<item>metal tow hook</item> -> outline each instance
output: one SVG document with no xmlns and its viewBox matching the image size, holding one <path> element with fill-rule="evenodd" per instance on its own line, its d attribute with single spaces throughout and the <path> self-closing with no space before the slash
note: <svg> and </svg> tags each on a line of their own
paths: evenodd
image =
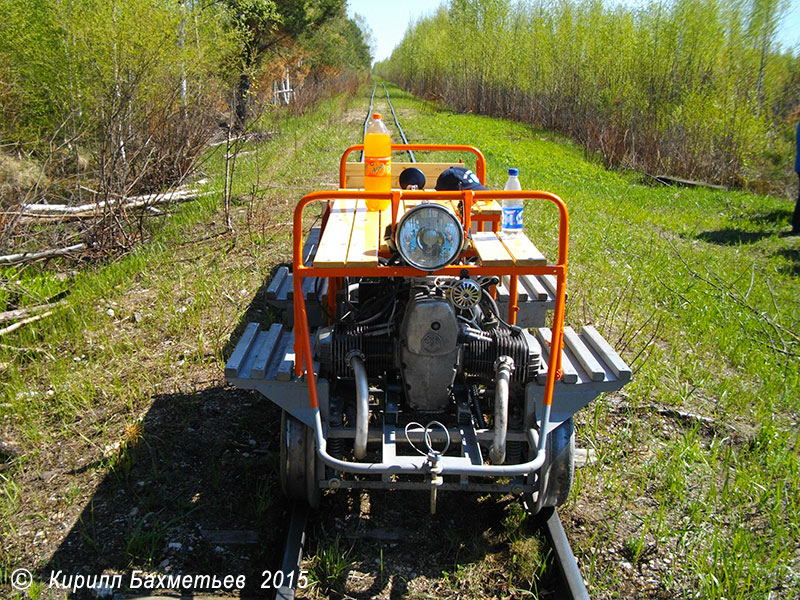
<svg viewBox="0 0 800 600">
<path fill-rule="evenodd" d="M 436 513 L 438 490 L 439 486 L 441 486 L 444 480 L 441 474 L 442 470 L 441 459 L 441 453 L 435 451 L 431 451 L 427 454 L 427 458 L 431 476 L 430 485 L 431 483 L 430 512 L 434 516 Z"/>
<path fill-rule="evenodd" d="M 408 443 L 413 449 L 421 455 L 426 457 L 426 466 L 431 475 L 430 483 L 431 487 L 430 510 L 431 514 L 436 514 L 437 497 L 438 489 L 444 482 L 442 475 L 444 468 L 442 462 L 442 458 L 450 447 L 451 440 L 449 431 L 445 425 L 438 421 L 432 421 L 423 427 L 422 425 L 416 422 L 411 422 L 406 425 L 405 430 L 405 436 Z M 445 439 L 444 447 L 440 451 L 433 448 L 433 442 L 431 433 L 434 428 L 438 428 L 444 433 Z M 409 433 L 412 429 L 423 432 L 423 438 L 427 452 L 414 444 Z"/>
</svg>

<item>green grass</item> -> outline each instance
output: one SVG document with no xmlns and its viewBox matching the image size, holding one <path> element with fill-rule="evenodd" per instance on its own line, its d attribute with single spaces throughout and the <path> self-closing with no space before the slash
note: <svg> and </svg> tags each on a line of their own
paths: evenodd
<svg viewBox="0 0 800 600">
<path fill-rule="evenodd" d="M 402 124 L 410 141 L 474 144 L 486 154 L 489 187 L 502 187 L 507 167 L 519 167 L 523 188 L 549 190 L 564 198 L 570 211 L 569 304 L 566 321 L 573 326 L 594 323 L 635 369 L 634 381 L 623 390 L 625 402 L 620 408 L 617 398 L 602 399 L 582 414 L 578 438 L 598 452 L 599 464 L 580 471 L 568 510 L 594 516 L 599 532 L 575 539 L 577 552 L 587 559 L 596 549 L 609 548 L 636 564 L 669 552 L 678 570 L 667 588 L 675 593 L 692 588 L 702 598 L 754 598 L 797 595 L 797 548 L 800 541 L 800 468 L 797 423 L 800 404 L 800 239 L 785 236 L 793 206 L 789 200 L 743 192 L 651 185 L 635 173 L 607 171 L 575 145 L 553 134 L 503 120 L 434 110 L 393 87 L 391 96 L 397 109 L 416 113 Z M 547 255 L 555 256 L 555 211 L 529 202 L 526 208 L 526 232 Z M 617 597 L 620 578 L 628 577 L 617 564 L 605 557 L 588 572 L 593 597 Z M 677 422 L 656 412 L 660 408 L 675 408 L 711 419 L 714 426 Z"/>
<path fill-rule="evenodd" d="M 330 542 L 317 549 L 311 562 L 309 572 L 309 582 L 320 589 L 325 594 L 341 592 L 349 571 L 353 565 L 349 549 L 343 547 L 339 536 L 334 536 Z"/>
<path fill-rule="evenodd" d="M 607 171 L 577 146 L 547 132 L 488 117 L 454 114 L 390 87 L 406 133 L 412 142 L 466 143 L 481 148 L 487 157 L 489 186 L 502 187 L 507 166 L 519 167 L 524 187 L 550 190 L 565 199 L 571 215 L 567 321 L 572 327 L 593 323 L 635 369 L 634 380 L 619 395 L 598 400 L 578 418 L 578 444 L 595 449 L 599 462 L 578 471 L 572 497 L 562 513 L 593 598 L 662 595 L 738 599 L 797 596 L 800 535 L 800 439 L 797 432 L 800 391 L 800 240 L 784 236 L 792 208 L 789 200 L 740 192 L 651 186 L 635 173 Z M 90 470 L 126 476 L 130 426 L 140 420 L 155 393 L 173 389 L 198 390 L 220 383 L 228 338 L 272 266 L 290 256 L 290 209 L 304 192 L 336 185 L 339 154 L 359 137 L 366 104 L 363 98 L 331 100 L 306 117 L 263 122 L 262 128 L 276 133 L 270 142 L 244 144 L 235 170 L 233 215 L 237 234 L 211 237 L 225 228 L 218 195 L 178 207 L 167 221 L 153 224 L 151 241 L 115 262 L 81 270 L 68 284 L 56 278 L 53 265 L 2 271 L 34 304 L 69 287 L 68 303 L 58 314 L 2 338 L 0 362 L 6 365 L 0 397 L 1 432 L 23 449 L 0 479 L 0 507 L 3 517 L 2 565 L 35 560 L 10 542 L 19 523 L 45 510 L 44 494 L 27 488 L 35 473 L 47 470 L 60 443 L 67 462 L 91 457 Z M 496 553 L 444 567 L 438 585 L 456 592 L 469 582 L 485 582 L 499 572 L 511 573 L 510 590 L 532 590 L 531 574 L 547 564 L 536 539 L 521 526 L 502 535 L 507 551 L 500 566 Z M 554 256 L 554 210 L 529 203 L 526 209 L 526 232 L 547 255 Z M 143 528 L 130 539 L 130 560 L 141 565 L 155 557 L 153 530 Z M 221 190 L 222 152 L 215 152 L 204 165 L 209 189 Z M 83 500 L 74 483 L 46 493 L 77 507 Z M 255 488 L 249 505 L 257 513 L 271 509 L 272 491 Z M 321 574 L 324 580 L 346 556 L 340 547 Z M 104 456 L 108 446 L 123 448 L 121 455 Z M 419 160 L 439 160 L 442 155 L 418 156 Z M 511 513 L 508 527 L 522 517 Z M 685 411 L 684 418 L 664 409 Z"/>
<path fill-rule="evenodd" d="M 339 124 L 350 103 L 361 104 L 361 99 L 341 97 L 326 101 L 303 117 L 267 117 L 255 127 L 273 132 L 270 143 L 243 143 L 234 176 L 232 212 L 236 233 L 226 233 L 219 194 L 174 207 L 169 218 L 151 221 L 149 241 L 117 260 L 79 269 L 68 281 L 57 274 L 75 266 L 58 262 L 4 270 L 0 274 L 20 292 L 15 299 L 22 305 L 34 305 L 68 288 L 67 304 L 54 315 L 3 337 L 0 347 L 0 437 L 18 449 L 19 456 L 10 460 L 0 475 L 1 559 L 9 564 L 38 565 L 48 557 L 26 554 L 24 539 L 15 544 L 16 526 L 35 515 L 46 513 L 50 496 L 74 514 L 88 501 L 99 478 L 108 473 L 125 480 L 131 467 L 131 449 L 136 442 L 147 445 L 151 433 L 137 428 L 157 394 L 203 389 L 222 383 L 226 347 L 234 329 L 274 264 L 290 257 L 290 230 L 286 228 L 295 200 L 306 191 L 336 184 L 337 149 L 345 146 L 360 129 L 356 122 L 350 131 Z M 37 474 L 56 468 L 68 471 L 83 464 L 82 475 L 62 489 L 42 490 Z M 152 558 L 153 531 L 143 529 L 131 539 L 128 551 L 132 564 L 144 564 Z M 217 147 L 203 164 L 209 190 L 222 190 L 222 152 Z M 257 514 L 269 510 L 274 490 L 261 490 L 253 508 Z M 0 297 L 0 310 L 8 298 Z"/>
</svg>

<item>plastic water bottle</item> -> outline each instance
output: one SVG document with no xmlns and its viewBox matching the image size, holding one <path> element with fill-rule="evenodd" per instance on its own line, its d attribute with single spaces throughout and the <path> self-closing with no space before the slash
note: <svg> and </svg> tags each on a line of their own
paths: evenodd
<svg viewBox="0 0 800 600">
<path fill-rule="evenodd" d="M 502 218 L 501 225 L 502 233 L 506 235 L 516 235 L 522 232 L 523 228 L 523 211 L 524 205 L 522 199 L 504 199 L 502 202 Z M 508 168 L 508 178 L 503 190 L 522 190 L 518 175 L 518 169 L 514 168 Z"/>
<path fill-rule="evenodd" d="M 391 188 L 391 139 L 389 131 L 383 122 L 381 114 L 375 112 L 367 126 L 364 143 L 364 156 L 365 168 L 364 187 L 365 191 L 389 192 Z M 390 199 L 384 200 L 366 200 L 367 210 L 385 210 L 390 205 Z"/>
</svg>

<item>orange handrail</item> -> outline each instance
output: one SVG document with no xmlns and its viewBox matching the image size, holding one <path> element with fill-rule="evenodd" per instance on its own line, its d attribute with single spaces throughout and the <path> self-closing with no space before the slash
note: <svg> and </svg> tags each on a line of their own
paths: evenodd
<svg viewBox="0 0 800 600">
<path fill-rule="evenodd" d="M 392 144 L 391 147 L 392 152 L 409 150 L 414 151 L 439 151 L 470 152 L 476 156 L 476 164 L 475 171 L 478 178 L 482 185 L 486 186 L 486 163 L 484 155 L 478 148 L 467 145 L 423 144 Z M 339 188 L 345 188 L 346 184 L 346 167 L 347 159 L 352 152 L 361 151 L 365 148 L 363 144 L 357 144 L 349 147 L 345 150 L 340 160 L 339 183 Z"/>
<path fill-rule="evenodd" d="M 561 361 L 566 295 L 565 291 L 567 260 L 569 221 L 566 205 L 558 196 L 545 191 L 481 191 L 443 192 L 394 190 L 390 193 L 340 190 L 311 192 L 301 199 L 296 206 L 293 219 L 293 266 L 295 345 L 295 372 L 297 376 L 303 376 L 304 366 L 313 366 L 313 361 L 303 284 L 304 277 L 407 277 L 431 275 L 459 275 L 464 271 L 474 275 L 510 275 L 512 280 L 509 298 L 509 315 L 513 324 L 517 308 L 517 277 L 521 275 L 555 275 L 557 279 L 556 299 L 547 377 L 544 394 L 544 406 L 551 406 L 555 381 L 562 376 Z M 469 216 L 473 201 L 496 199 L 532 199 L 550 201 L 560 210 L 558 263 L 541 266 L 488 267 L 471 264 L 452 264 L 430 273 L 409 266 L 393 265 L 380 265 L 365 267 L 324 268 L 304 265 L 302 252 L 303 210 L 311 202 L 341 199 L 388 199 L 392 202 L 393 222 L 397 213 L 397 206 L 402 199 L 461 200 L 464 204 L 464 214 Z M 318 404 L 315 375 L 311 367 L 306 373 L 311 408 L 316 409 Z M 461 225 L 469 230 L 468 222 Z"/>
</svg>

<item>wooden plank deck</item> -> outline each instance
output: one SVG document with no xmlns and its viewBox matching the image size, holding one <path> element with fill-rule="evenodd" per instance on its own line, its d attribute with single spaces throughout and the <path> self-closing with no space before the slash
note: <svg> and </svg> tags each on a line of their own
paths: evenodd
<svg viewBox="0 0 800 600">
<path fill-rule="evenodd" d="M 326 227 L 319 244 L 314 261 L 314 266 L 328 268 L 344 267 L 346 265 L 356 206 L 356 201 L 339 199 L 333 203 Z"/>
<path fill-rule="evenodd" d="M 483 266 L 514 266 L 514 259 L 494 232 L 474 232 L 472 236 L 473 245 L 480 259 Z"/>
<path fill-rule="evenodd" d="M 510 235 L 498 233 L 497 236 L 512 257 L 516 266 L 539 266 L 547 264 L 544 256 L 524 234 Z"/>
<path fill-rule="evenodd" d="M 463 163 L 454 162 L 446 163 L 422 163 L 424 162 L 413 163 L 397 162 L 393 161 L 392 168 L 392 188 L 400 188 L 399 179 L 401 172 L 408 168 L 416 168 L 424 173 L 426 180 L 426 188 L 433 189 L 440 173 L 451 166 L 457 166 L 466 167 Z M 345 187 L 348 189 L 364 189 L 364 163 L 360 162 L 347 162 L 345 168 Z"/>
<path fill-rule="evenodd" d="M 347 266 L 356 267 L 370 267 L 377 266 L 379 242 L 378 234 L 381 212 L 368 210 L 364 201 L 358 199 L 355 211 L 355 218 L 350 239 L 350 244 L 346 259 Z"/>
</svg>

